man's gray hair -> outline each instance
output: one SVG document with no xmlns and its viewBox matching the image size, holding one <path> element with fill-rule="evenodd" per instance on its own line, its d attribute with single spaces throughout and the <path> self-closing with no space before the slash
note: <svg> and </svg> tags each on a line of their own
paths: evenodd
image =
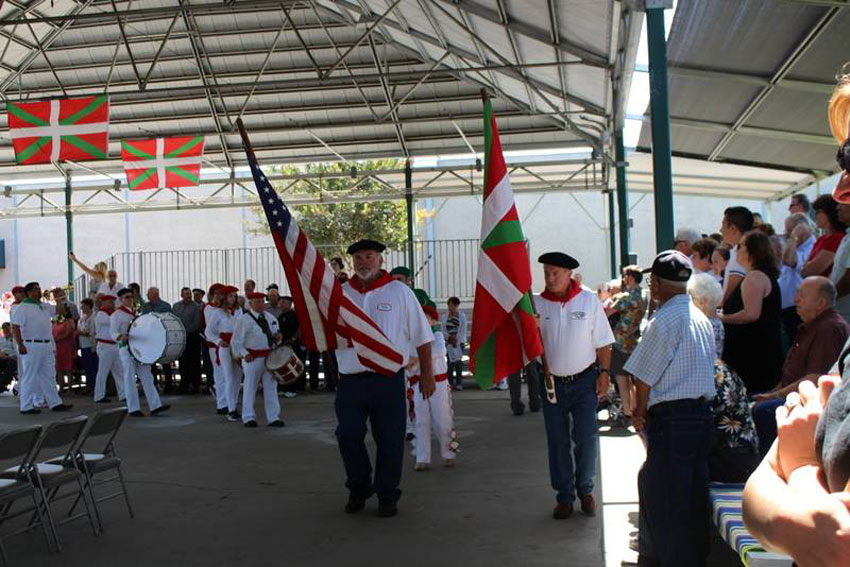
<svg viewBox="0 0 850 567">
<path fill-rule="evenodd" d="M 804 213 L 795 213 L 790 215 L 787 220 L 791 230 L 792 230 L 797 226 L 801 224 L 805 224 L 813 232 L 815 227 L 810 217 Z"/>
<path fill-rule="evenodd" d="M 819 296 L 823 298 L 827 303 L 828 307 L 834 307 L 837 299 L 837 290 L 831 279 L 821 276 L 812 276 L 806 279 L 814 279 L 817 283 L 817 289 Z"/>
<path fill-rule="evenodd" d="M 722 287 L 715 277 L 708 273 L 700 273 L 692 276 L 687 283 L 687 288 L 688 292 L 694 300 L 702 299 L 706 301 L 710 311 L 716 310 L 720 305 L 722 301 L 723 293 Z"/>
<path fill-rule="evenodd" d="M 677 241 L 681 241 L 686 242 L 691 245 L 702 238 L 702 236 L 700 232 L 694 229 L 688 228 L 681 228 L 676 232 L 675 239 Z"/>
</svg>

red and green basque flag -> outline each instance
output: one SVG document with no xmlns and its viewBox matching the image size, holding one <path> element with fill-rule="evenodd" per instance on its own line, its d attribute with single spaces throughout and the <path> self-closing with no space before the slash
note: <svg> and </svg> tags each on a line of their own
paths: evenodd
<svg viewBox="0 0 850 567">
<path fill-rule="evenodd" d="M 203 154 L 204 142 L 204 136 L 180 137 L 122 141 L 122 159 L 130 190 L 139 190 L 163 188 L 189 187 L 199 185 L 201 164 Z"/>
<path fill-rule="evenodd" d="M 491 102 L 488 98 L 484 104 L 485 166 L 485 181 L 481 240 L 470 346 L 470 366 L 476 380 L 483 389 L 489 387 L 512 373 L 519 371 L 530 360 L 544 353 L 530 293 L 532 282 L 529 258 L 516 208 Z"/>
<path fill-rule="evenodd" d="M 75 160 L 84 161 L 106 159 L 108 155 L 108 125 L 109 109 L 108 96 L 77 97 L 31 102 L 7 102 L 8 123 L 18 164 L 36 164 Z"/>
</svg>

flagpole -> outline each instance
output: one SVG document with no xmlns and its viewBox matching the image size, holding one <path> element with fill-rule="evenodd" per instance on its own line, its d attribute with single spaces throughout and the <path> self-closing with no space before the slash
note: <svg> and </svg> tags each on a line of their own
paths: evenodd
<svg viewBox="0 0 850 567">
<path fill-rule="evenodd" d="M 241 118 L 237 118 L 236 123 L 246 152 L 250 158 L 256 159 L 256 157 L 251 143 Z"/>
</svg>

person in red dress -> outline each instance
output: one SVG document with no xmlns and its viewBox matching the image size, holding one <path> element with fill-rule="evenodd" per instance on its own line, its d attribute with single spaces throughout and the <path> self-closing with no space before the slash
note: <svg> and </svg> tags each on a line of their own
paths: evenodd
<svg viewBox="0 0 850 567">
<path fill-rule="evenodd" d="M 847 226 L 838 219 L 837 204 L 831 195 L 822 195 L 815 200 L 812 206 L 815 211 L 816 226 L 824 232 L 816 241 L 806 262 L 802 268 L 801 273 L 803 278 L 818 275 L 829 277 L 832 269 L 833 259 L 840 243 L 846 234 Z"/>
<path fill-rule="evenodd" d="M 76 356 L 76 325 L 66 303 L 56 303 L 56 315 L 52 327 L 52 334 L 56 347 L 55 353 L 56 361 L 57 382 L 62 390 L 71 387 L 74 379 L 74 364 Z"/>
</svg>

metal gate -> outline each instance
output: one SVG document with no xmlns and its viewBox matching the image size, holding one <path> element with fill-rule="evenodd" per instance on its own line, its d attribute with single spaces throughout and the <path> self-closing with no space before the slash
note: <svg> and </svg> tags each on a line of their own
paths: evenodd
<svg viewBox="0 0 850 567">
<path fill-rule="evenodd" d="M 119 253 L 106 260 L 107 264 L 118 272 L 119 280 L 125 284 L 138 282 L 143 292 L 150 287 L 159 287 L 161 298 L 172 303 L 179 300 L 180 288 L 185 287 L 206 289 L 214 282 L 228 283 L 242 288 L 243 281 L 254 279 L 259 290 L 271 283 L 277 283 L 284 295 L 289 293 L 281 262 L 274 247 L 182 250 Z M 474 295 L 478 253 L 481 242 L 477 239 L 458 240 L 431 240 L 414 242 L 415 274 L 415 286 L 425 289 L 435 301 L 442 302 L 453 295 L 464 301 L 471 301 Z M 399 249 L 388 249 L 385 253 L 385 267 L 389 270 L 396 266 L 409 264 L 407 245 Z M 83 275 L 74 281 L 75 298 L 87 296 L 89 276 Z M 316 246 L 328 261 L 330 251 L 339 250 L 339 246 Z"/>
</svg>

